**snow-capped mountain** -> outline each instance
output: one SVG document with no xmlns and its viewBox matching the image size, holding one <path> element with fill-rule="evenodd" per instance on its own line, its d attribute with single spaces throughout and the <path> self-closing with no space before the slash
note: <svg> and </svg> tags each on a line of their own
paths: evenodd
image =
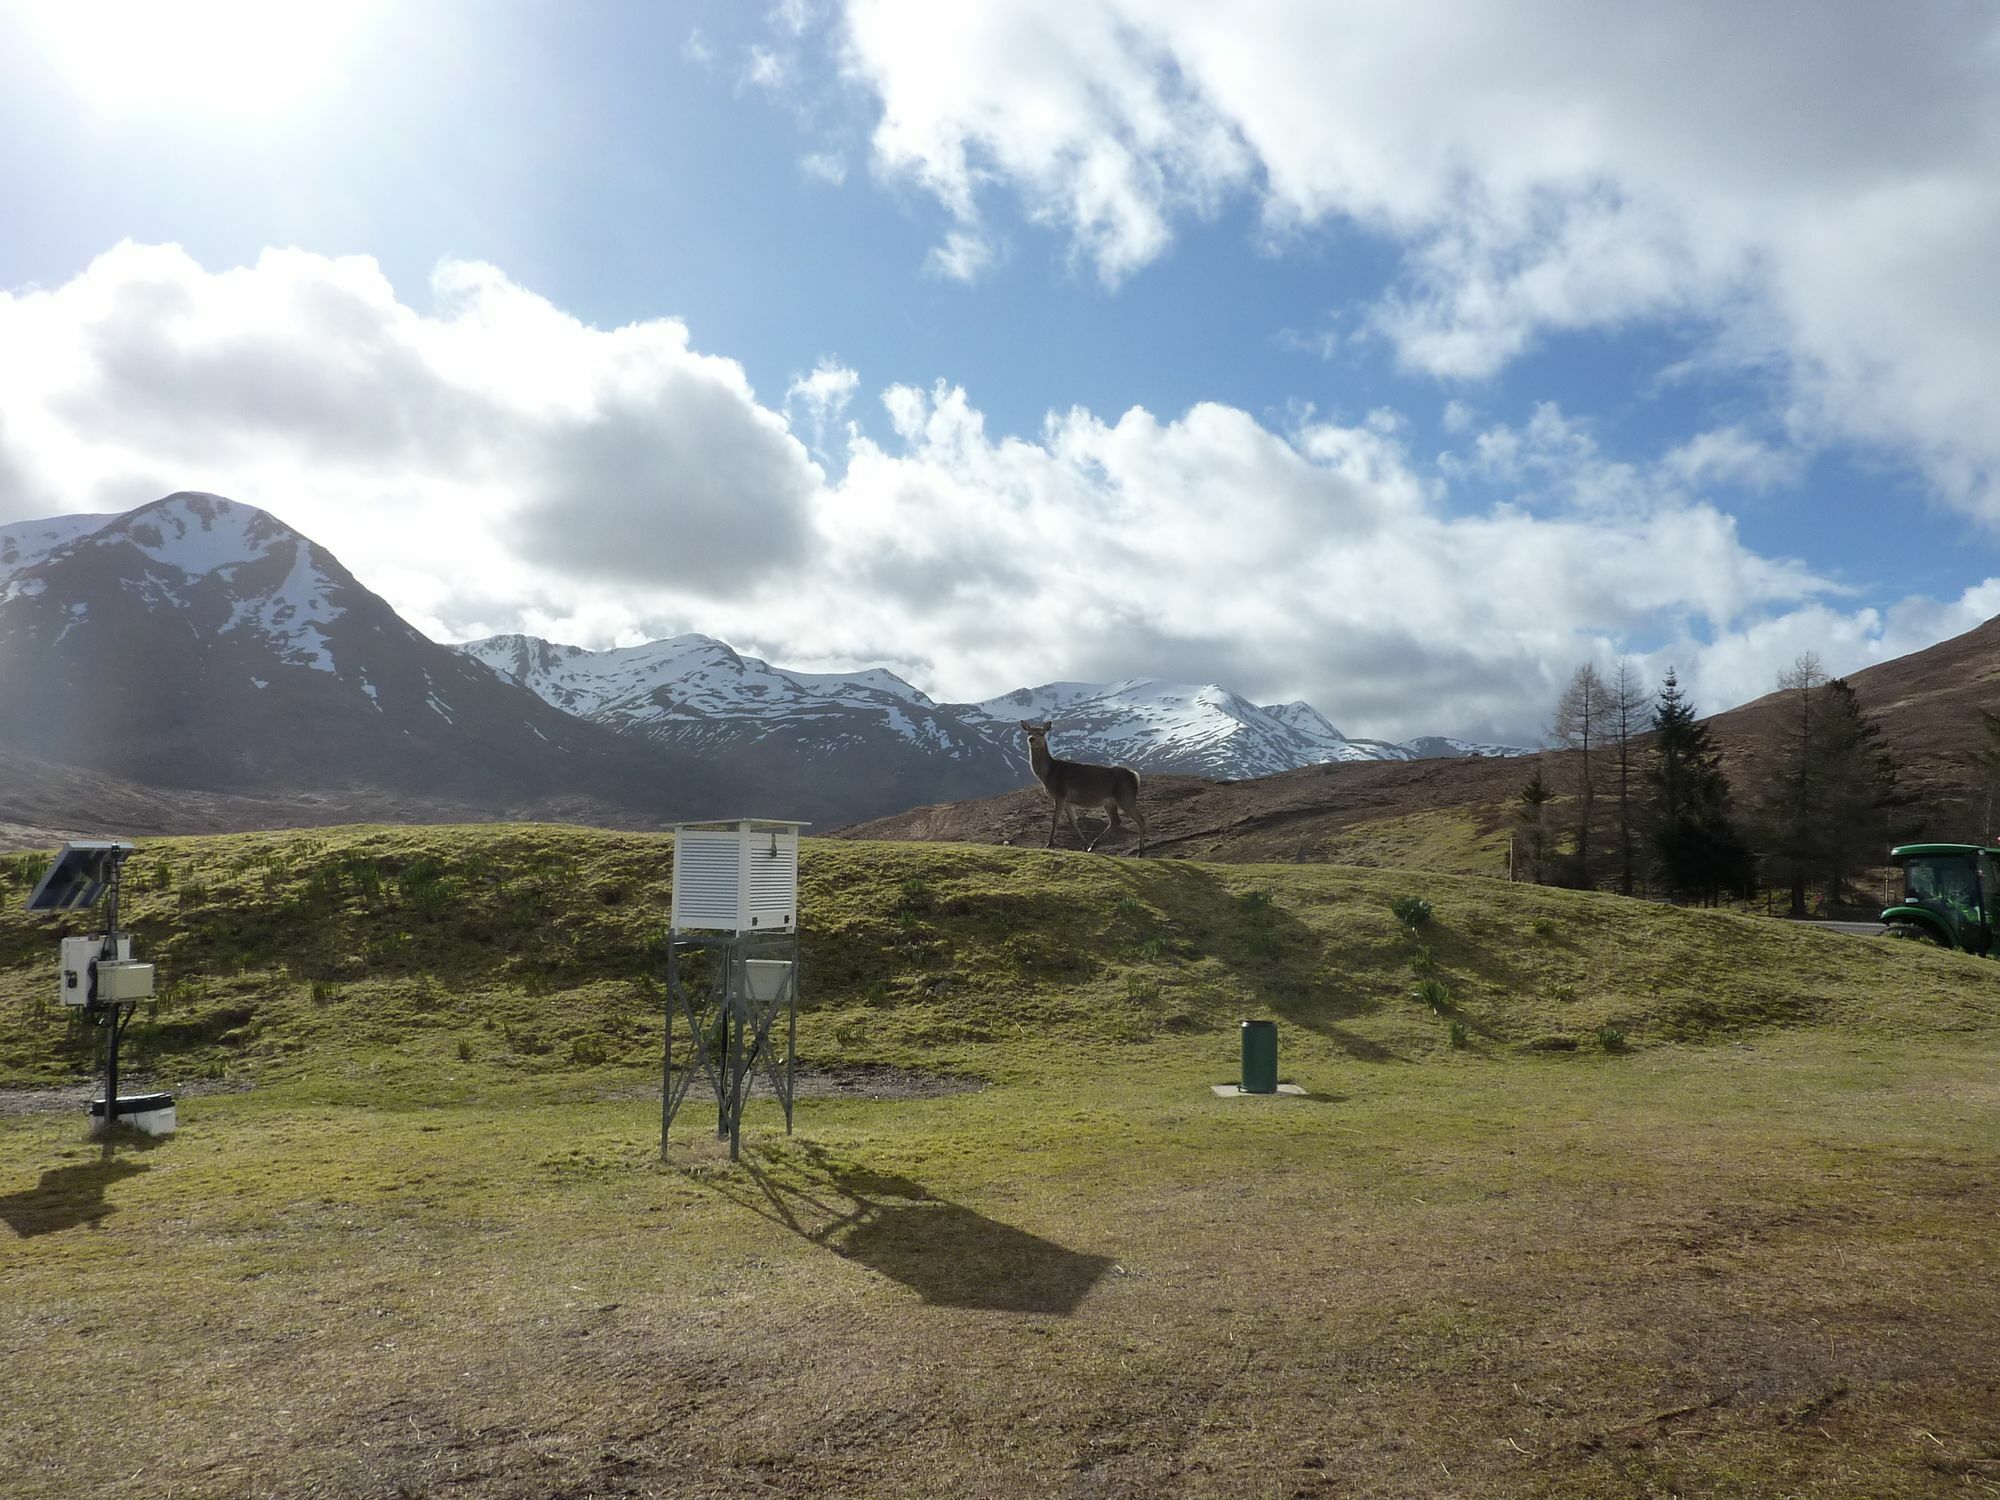
<svg viewBox="0 0 2000 1500">
<path fill-rule="evenodd" d="M 116 518 L 108 514 L 85 514 L 14 523 L 0 529 L 0 585 L 4 585 L 12 574 L 31 566 L 57 547 L 100 528 Z"/>
<path fill-rule="evenodd" d="M 263 511 L 211 494 L 178 493 L 120 516 L 65 518 L 10 526 L 0 544 L 0 741 L 51 761 L 156 785 L 228 792 L 353 789 L 404 794 L 497 809 L 549 798 L 591 799 L 606 809 L 719 810 L 713 768 L 677 757 L 641 754 L 631 742 L 581 722 L 416 632 L 318 545 Z"/>
<path fill-rule="evenodd" d="M 1029 774 L 1018 740 L 937 703 L 902 679 L 882 669 L 836 674 L 779 669 L 706 636 L 690 634 L 637 646 L 595 652 L 515 634 L 463 644 L 455 649 L 532 690 L 549 704 L 630 737 L 710 759 L 782 784 L 811 785 L 861 818 L 928 802 L 989 795 L 1019 784 Z"/>
<path fill-rule="evenodd" d="M 1170 683 L 1154 679 L 1132 679 L 1112 684 L 1056 683 L 1015 691 L 972 707 L 977 714 L 1009 726 L 1021 719 L 1053 721 L 1052 748 L 1062 757 L 1117 762 L 1142 770 L 1169 771 L 1225 779 L 1247 779 L 1329 762 L 1416 759 L 1471 753 L 1523 754 L 1505 747 L 1431 749 L 1460 743 L 1434 737 L 1408 745 L 1348 738 L 1312 706 L 1301 701 L 1259 706 L 1219 686 Z"/>
<path fill-rule="evenodd" d="M 1055 719 L 1057 754 L 1237 780 L 1332 760 L 1411 758 L 1426 748 L 1349 740 L 1306 703 L 1261 707 L 1221 688 L 1141 680 L 1028 688 L 982 704 L 942 704 L 886 669 L 821 674 L 779 668 L 700 634 L 599 653 L 514 635 L 448 648 L 426 640 L 321 547 L 266 512 L 213 495 L 184 491 L 118 516 L 75 516 L 12 524 L 0 531 L 0 745 L 54 764 L 156 786 L 258 797 L 369 793 L 374 808 L 408 798 L 461 813 L 529 812 L 633 823 L 765 809 L 827 825 L 1009 790 L 1030 779 L 1019 719 Z"/>
<path fill-rule="evenodd" d="M 1440 754 L 1519 753 L 1499 747 L 1455 749 L 1460 742 L 1433 739 L 1409 746 L 1348 738 L 1305 702 L 1260 707 L 1223 688 L 1134 679 L 1111 684 L 1051 683 L 975 704 L 941 704 L 885 669 L 828 675 L 780 669 L 703 635 L 683 635 L 634 647 L 596 652 L 510 634 L 457 647 L 533 690 L 552 705 L 629 734 L 736 753 L 777 740 L 868 750 L 894 764 L 908 792 L 916 779 L 935 784 L 937 795 L 904 802 L 984 795 L 1019 783 L 1028 774 L 1019 720 L 1055 720 L 1057 753 L 1066 757 L 1117 762 L 1138 768 L 1240 780 L 1332 761 L 1411 759 Z"/>
</svg>

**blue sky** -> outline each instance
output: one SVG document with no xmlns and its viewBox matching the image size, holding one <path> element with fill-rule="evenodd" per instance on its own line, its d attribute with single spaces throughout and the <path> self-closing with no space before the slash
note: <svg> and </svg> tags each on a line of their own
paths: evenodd
<svg viewBox="0 0 2000 1500">
<path fill-rule="evenodd" d="M 1534 737 L 1572 667 L 1629 653 L 1652 675 L 1675 663 L 1711 709 L 1758 694 L 1801 649 L 1844 671 L 1928 644 L 2000 611 L 2000 296 L 2000 28 L 1987 8 L 1474 6 L 1439 13 L 1269 0 L 1220 13 L 1187 0 L 919 5 L 906 0 L 791 0 L 775 5 L 329 4 L 291 22 L 238 0 L 190 0 L 164 31 L 146 6 L 0 5 L 0 520 L 137 505 L 170 488 L 208 488 L 267 507 L 319 539 L 423 628 L 447 639 L 518 627 L 598 646 L 697 629 L 796 667 L 889 666 L 941 697 L 984 697 L 1027 682 L 1146 675 L 1222 682 L 1262 701 L 1306 696 L 1351 734 Z"/>
</svg>

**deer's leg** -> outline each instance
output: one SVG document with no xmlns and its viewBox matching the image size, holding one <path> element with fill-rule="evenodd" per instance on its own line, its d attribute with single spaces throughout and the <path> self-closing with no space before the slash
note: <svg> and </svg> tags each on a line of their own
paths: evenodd
<svg viewBox="0 0 2000 1500">
<path fill-rule="evenodd" d="M 1134 853 L 1143 853 L 1147 833 L 1145 820 L 1138 807 L 1136 795 L 1123 808 L 1138 828 L 1138 843 Z M 1117 817 L 1114 811 L 1114 822 Z"/>
<path fill-rule="evenodd" d="M 1073 833 L 1080 847 L 1087 851 L 1091 846 L 1090 841 L 1086 840 L 1080 826 L 1076 804 L 1072 801 L 1066 804 L 1068 820 Z"/>
<path fill-rule="evenodd" d="M 1052 848 L 1059 821 L 1065 806 L 1061 799 L 1052 799 L 1052 816 L 1050 832 L 1045 843 L 1045 848 Z"/>
</svg>

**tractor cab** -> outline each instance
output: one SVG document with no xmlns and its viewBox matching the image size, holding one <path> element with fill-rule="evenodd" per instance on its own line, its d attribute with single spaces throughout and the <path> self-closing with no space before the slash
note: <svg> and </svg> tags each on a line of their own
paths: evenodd
<svg viewBox="0 0 2000 1500">
<path fill-rule="evenodd" d="M 1883 912 L 1881 919 L 1892 935 L 1929 940 L 1941 946 L 1982 955 L 2000 956 L 1995 947 L 1996 909 L 2000 907 L 2000 848 L 1957 844 L 1918 844 L 1892 848 L 1889 859 L 1903 871 L 1902 901 Z"/>
</svg>

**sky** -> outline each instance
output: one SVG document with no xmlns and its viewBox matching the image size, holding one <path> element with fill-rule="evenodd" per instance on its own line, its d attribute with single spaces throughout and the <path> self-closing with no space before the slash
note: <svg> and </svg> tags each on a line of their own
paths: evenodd
<svg viewBox="0 0 2000 1500">
<path fill-rule="evenodd" d="M 424 632 L 447 642 L 516 629 L 596 649 L 696 630 L 795 669 L 889 668 L 943 701 L 983 700 L 1018 686 L 1145 676 L 1223 685 L 1262 703 L 1307 699 L 1349 735 L 1537 741 L 1575 667 L 1629 656 L 1652 681 L 1672 666 L 1706 713 L 1758 696 L 1806 649 L 1839 674 L 1925 647 L 2000 613 L 2000 17 L 1986 3 L 1659 5 L 1478 0 L 1446 7 L 1312 0 L 687 1 L 327 0 L 301 7 L 242 0 L 0 0 L 0 521 L 129 509 L 177 489 L 204 489 L 263 507 L 320 542 Z"/>
</svg>

